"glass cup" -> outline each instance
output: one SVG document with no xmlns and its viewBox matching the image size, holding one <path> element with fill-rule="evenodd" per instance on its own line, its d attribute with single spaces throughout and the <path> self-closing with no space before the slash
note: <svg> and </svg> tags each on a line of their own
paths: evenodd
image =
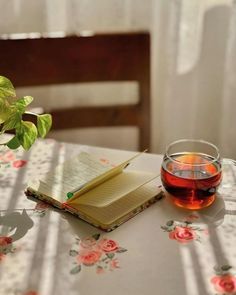
<svg viewBox="0 0 236 295">
<path fill-rule="evenodd" d="M 236 161 L 229 159 L 221 160 L 218 148 L 212 143 L 202 140 L 198 140 L 182 139 L 184 140 L 179 140 L 172 143 L 167 147 L 163 160 L 161 170 L 161 180 L 167 194 L 176 206 L 194 210 L 206 207 L 212 204 L 216 197 L 216 193 L 222 179 L 222 165 L 224 161 L 231 164 L 235 165 Z"/>
</svg>

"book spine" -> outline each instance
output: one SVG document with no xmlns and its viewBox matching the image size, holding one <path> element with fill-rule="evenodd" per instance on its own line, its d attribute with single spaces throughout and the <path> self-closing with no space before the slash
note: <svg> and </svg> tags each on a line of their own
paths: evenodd
<svg viewBox="0 0 236 295">
<path fill-rule="evenodd" d="M 61 203 L 53 201 L 54 200 L 50 199 L 49 198 L 44 196 L 44 195 L 37 192 L 37 193 L 28 189 L 24 192 L 27 197 L 32 197 L 38 199 L 51 205 L 59 209 L 63 209 L 62 205 L 61 204 Z"/>
</svg>

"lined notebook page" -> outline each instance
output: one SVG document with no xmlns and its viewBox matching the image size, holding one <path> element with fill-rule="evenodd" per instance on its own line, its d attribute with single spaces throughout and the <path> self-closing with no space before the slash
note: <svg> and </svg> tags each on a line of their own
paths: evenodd
<svg viewBox="0 0 236 295">
<path fill-rule="evenodd" d="M 56 167 L 55 171 L 48 173 L 45 177 L 45 181 L 49 186 L 59 184 L 62 186 L 62 190 L 67 192 L 85 184 L 95 178 L 109 170 L 113 168 L 110 164 L 103 163 L 93 156 L 85 152 L 81 152 L 79 155 L 71 159 Z"/>
<path fill-rule="evenodd" d="M 96 187 L 92 190 L 84 194 L 78 198 L 69 203 L 71 205 L 76 204 L 92 206 L 99 207 L 107 206 L 112 203 L 118 200 L 132 191 L 133 191 L 142 185 L 150 181 L 156 177 L 156 175 L 152 173 L 147 172 L 135 171 L 125 171 L 110 179 Z"/>
<path fill-rule="evenodd" d="M 77 209 L 81 212 L 102 224 L 108 225 L 114 222 L 118 219 L 124 216 L 129 213 L 135 209 L 139 206 L 147 202 L 152 198 L 157 195 L 161 193 L 161 190 L 156 186 L 155 181 L 151 181 L 135 190 L 124 197 L 106 207 L 99 207 L 101 208 L 96 207 L 80 205 L 73 204 L 72 208 L 73 207 Z"/>
<path fill-rule="evenodd" d="M 93 190 L 93 188 L 97 186 L 111 178 L 121 173 L 124 169 L 132 160 L 140 155 L 141 155 L 141 153 L 137 153 L 137 154 L 125 161 L 108 170 L 94 178 L 89 182 L 87 182 L 85 186 L 80 187 L 80 189 L 76 192 L 74 192 L 74 196 L 67 200 L 67 204 L 69 204 L 75 200 L 75 199 L 79 198 L 85 193 L 91 190 Z"/>
<path fill-rule="evenodd" d="M 30 181 L 29 185 L 32 189 L 47 196 L 51 197 L 57 201 L 61 202 L 65 202 L 68 198 L 66 196 L 68 192 L 77 187 L 82 186 L 102 174 L 112 169 L 113 167 L 112 165 L 100 162 L 96 157 L 85 152 L 81 152 L 79 155 L 67 161 L 62 164 L 57 166 L 54 171 L 47 173 L 42 180 Z"/>
</svg>

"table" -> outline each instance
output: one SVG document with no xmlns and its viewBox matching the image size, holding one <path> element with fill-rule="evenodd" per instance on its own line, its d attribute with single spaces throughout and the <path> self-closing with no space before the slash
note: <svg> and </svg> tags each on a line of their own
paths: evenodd
<svg viewBox="0 0 236 295">
<path fill-rule="evenodd" d="M 96 154 L 104 161 L 120 161 L 131 156 L 133 152 L 62 143 L 47 139 L 35 144 L 28 153 L 22 150 L 10 151 L 6 149 L 1 150 L 0 157 L 2 164 L 0 173 L 0 295 L 46 295 L 53 294 L 62 295 L 89 294 L 116 295 L 148 294 L 172 295 L 223 294 L 236 294 L 236 185 L 232 185 L 236 178 L 236 171 L 230 166 L 224 166 L 224 177 L 217 200 L 212 206 L 200 211 L 189 211 L 174 207 L 167 198 L 162 199 L 113 231 L 105 233 L 67 213 L 62 212 L 43 203 L 27 199 L 24 193 L 29 178 L 39 178 L 59 163 L 83 150 Z M 159 172 L 162 159 L 162 155 L 146 154 L 136 159 L 129 169 L 143 169 L 155 172 Z M 88 251 L 93 250 L 91 255 L 78 256 L 81 249 Z M 95 251 L 98 244 L 103 250 L 102 254 Z"/>
</svg>

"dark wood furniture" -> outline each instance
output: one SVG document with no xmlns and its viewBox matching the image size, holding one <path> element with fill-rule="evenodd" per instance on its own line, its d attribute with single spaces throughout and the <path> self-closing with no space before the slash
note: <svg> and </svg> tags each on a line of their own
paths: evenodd
<svg viewBox="0 0 236 295">
<path fill-rule="evenodd" d="M 139 99 L 137 104 L 91 107 L 78 107 L 63 109 L 56 109 L 49 110 L 53 117 L 53 125 L 52 129 L 56 130 L 60 129 L 108 126 L 137 126 L 139 129 L 139 149 L 143 150 L 150 147 L 150 37 L 149 33 L 143 32 L 141 33 L 132 33 L 100 34 L 86 37 L 78 36 L 69 36 L 61 38 L 43 37 L 37 38 L 11 39 L 11 36 L 0 38 L 0 74 L 9 78 L 16 87 L 71 83 L 103 81 L 137 81 L 139 86 Z"/>
</svg>

